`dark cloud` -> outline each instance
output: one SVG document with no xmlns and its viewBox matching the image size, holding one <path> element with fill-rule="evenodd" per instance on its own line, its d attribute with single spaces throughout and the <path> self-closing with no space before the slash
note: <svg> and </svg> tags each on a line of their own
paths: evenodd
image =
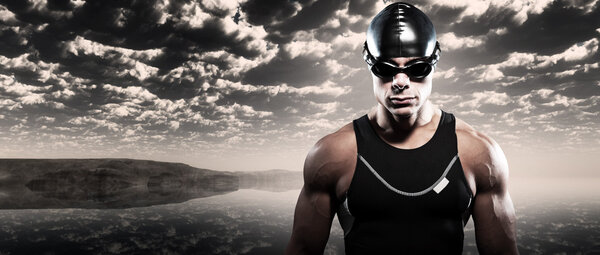
<svg viewBox="0 0 600 255">
<path fill-rule="evenodd" d="M 250 24 L 257 25 L 269 25 L 275 22 L 280 22 L 290 17 L 295 11 L 294 5 L 292 1 L 268 0 L 249 0 L 241 5 L 241 10 L 244 15 L 243 16 Z"/>
<path fill-rule="evenodd" d="M 183 79 L 177 79 L 172 82 L 166 82 L 163 80 L 152 78 L 146 81 L 146 88 L 148 88 L 150 92 L 156 95 L 160 98 L 175 100 L 184 98 L 188 99 L 198 95 L 199 93 L 199 88 L 203 81 L 191 81 Z"/>
<path fill-rule="evenodd" d="M 171 24 L 160 24 L 159 22 L 162 15 L 160 9 L 156 8 L 156 1 L 87 1 L 83 6 L 75 11 L 73 19 L 69 21 L 69 26 L 77 26 L 79 31 L 84 31 L 86 36 L 90 39 L 105 44 L 134 49 L 144 49 L 160 47 L 164 42 L 164 38 L 172 32 Z"/>
<path fill-rule="evenodd" d="M 3 28 L 0 32 L 0 54 L 10 58 L 16 57 L 26 52 L 27 50 L 26 38 L 23 36 L 17 33 L 13 30 L 9 28 Z"/>
<path fill-rule="evenodd" d="M 442 43 L 439 44 L 442 50 L 440 60 L 438 64 L 442 69 L 449 69 L 453 67 L 462 68 L 475 67 L 473 66 L 491 64 L 501 62 L 507 58 L 509 54 L 508 52 L 499 52 L 495 54 L 486 50 L 482 47 L 465 48 L 461 48 L 452 50 L 448 50 L 446 46 Z"/>
<path fill-rule="evenodd" d="M 450 29 L 451 24 L 459 20 L 460 15 L 464 10 L 466 8 L 456 8 L 440 5 L 433 5 L 430 11 L 426 12 L 428 16 L 434 25 L 437 34 L 449 32 L 455 32 Z"/>
<path fill-rule="evenodd" d="M 571 75 L 567 75 L 562 77 L 557 77 L 551 84 L 558 84 L 562 85 L 567 84 L 566 88 L 561 88 L 558 86 L 562 91 L 561 93 L 566 96 L 578 99 L 587 99 L 594 96 L 600 96 L 599 82 L 600 80 L 600 68 L 598 67 L 586 69 L 583 65 L 587 64 L 589 65 L 598 64 L 598 62 L 593 60 L 600 58 L 600 54 L 596 54 L 585 63 L 574 67 L 575 72 Z M 597 110 L 592 112 L 598 112 Z"/>
<path fill-rule="evenodd" d="M 314 1 L 312 4 L 301 9 L 296 15 L 273 27 L 274 29 L 283 34 L 287 34 L 301 30 L 308 30 L 316 28 L 322 25 L 334 16 L 334 12 L 343 6 L 344 1 L 338 0 L 332 1 Z"/>
<path fill-rule="evenodd" d="M 67 11 L 72 10 L 74 6 L 73 5 L 70 0 L 49 0 L 47 1 L 48 5 L 48 9 L 50 10 Z"/>
<path fill-rule="evenodd" d="M 271 41 L 279 44 L 291 41 L 293 33 L 297 31 L 305 31 L 318 28 L 324 24 L 330 19 L 335 17 L 335 12 L 343 7 L 345 2 L 340 0 L 332 1 L 317 1 L 305 3 L 299 11 L 294 14 L 295 8 L 291 1 L 252 0 L 245 3 L 241 6 L 241 11 L 245 13 L 249 22 L 256 25 L 263 25 L 266 31 L 271 33 L 268 38 Z"/>
<path fill-rule="evenodd" d="M 244 83 L 260 85 L 280 85 L 284 83 L 294 86 L 305 86 L 319 84 L 327 79 L 329 74 L 327 66 L 322 62 L 309 58 L 300 56 L 293 59 L 282 57 L 276 58 L 270 62 L 256 67 L 246 72 L 242 81 Z"/>
<path fill-rule="evenodd" d="M 349 1 L 348 12 L 350 14 L 357 15 L 361 15 L 366 17 L 369 18 L 375 15 L 377 11 L 374 7 L 375 7 L 373 1 L 365 0 L 351 0 Z"/>
<path fill-rule="evenodd" d="M 446 20 L 452 22 L 456 22 L 456 24 L 447 28 L 447 30 L 451 31 L 458 36 L 485 35 L 489 33 L 493 29 L 501 28 L 515 23 L 514 18 L 516 12 L 510 8 L 490 6 L 481 16 L 467 16 L 458 21 Z M 445 8 L 446 14 L 455 15 L 455 10 Z M 441 22 L 441 24 L 450 24 L 446 22 Z"/>
<path fill-rule="evenodd" d="M 217 50 L 224 50 L 231 53 L 251 59 L 258 57 L 261 51 L 267 49 L 255 49 L 248 47 L 248 43 L 254 38 L 247 38 L 237 39 L 239 32 L 235 32 L 232 34 L 226 34 L 223 29 L 224 25 L 220 20 L 210 20 L 205 23 L 203 28 L 194 30 L 182 31 L 182 37 L 194 43 L 195 47 L 193 48 L 193 52 L 201 52 Z"/>
<path fill-rule="evenodd" d="M 24 23 L 28 23 L 36 25 L 40 24 L 47 23 L 54 21 L 58 18 L 54 13 L 41 11 L 33 8 L 34 4 L 28 1 L 10 0 L 4 0 L 0 2 L 0 3 L 12 12 L 15 13 L 16 18 Z"/>
<path fill-rule="evenodd" d="M 486 50 L 493 52 L 534 52 L 544 55 L 550 55 L 562 51 L 575 43 L 585 41 L 598 36 L 596 29 L 600 27 L 600 9 L 597 5 L 592 12 L 584 13 L 588 10 L 582 10 L 569 5 L 564 1 L 554 1 L 540 14 L 529 14 L 527 21 L 520 26 L 510 22 L 506 22 L 509 32 L 504 35 L 497 38 L 491 38 L 486 46 Z M 595 4 L 600 6 L 600 1 Z"/>
</svg>

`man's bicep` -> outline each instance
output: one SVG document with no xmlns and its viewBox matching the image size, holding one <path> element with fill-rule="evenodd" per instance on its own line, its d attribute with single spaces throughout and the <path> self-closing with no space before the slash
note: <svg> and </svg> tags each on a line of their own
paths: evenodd
<svg viewBox="0 0 600 255">
<path fill-rule="evenodd" d="M 498 192 L 490 191 L 478 194 L 475 203 L 473 213 L 477 245 L 480 254 L 517 254 L 515 220 L 516 220 L 514 208 L 508 191 Z"/>
<path fill-rule="evenodd" d="M 291 239 L 286 250 L 286 254 L 322 254 L 328 240 L 331 225 L 334 213 L 332 206 L 332 200 L 331 195 L 327 192 L 312 189 L 305 185 L 301 191 L 296 206 L 294 216 L 294 220 Z"/>
<path fill-rule="evenodd" d="M 480 140 L 476 156 L 472 160 L 474 172 L 476 173 L 476 182 L 477 189 L 473 213 L 473 218 L 475 225 L 475 231 L 477 244 L 480 254 L 518 254 L 516 242 L 516 217 L 512 201 L 508 191 L 509 173 L 507 160 L 501 149 L 494 140 L 482 134 L 479 134 Z"/>
<path fill-rule="evenodd" d="M 516 243 L 516 218 L 513 204 L 508 191 L 508 166 L 504 154 L 496 144 L 489 152 L 489 160 L 483 160 L 482 169 L 480 169 L 480 175 L 484 180 L 480 179 L 480 183 L 474 205 L 473 216 L 475 227 L 476 238 L 478 249 L 481 254 L 518 254 Z"/>
</svg>

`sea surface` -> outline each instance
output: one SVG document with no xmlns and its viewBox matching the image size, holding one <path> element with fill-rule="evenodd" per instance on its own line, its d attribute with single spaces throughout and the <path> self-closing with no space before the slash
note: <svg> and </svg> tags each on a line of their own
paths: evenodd
<svg viewBox="0 0 600 255">
<path fill-rule="evenodd" d="M 278 191 L 243 189 L 223 194 L 193 199 L 186 202 L 129 208 L 87 209 L 69 208 L 68 201 L 56 209 L 0 209 L 0 254 L 282 254 L 290 235 L 294 208 L 299 189 L 295 188 L 290 190 Z M 513 199 L 517 213 L 518 245 L 521 254 L 600 254 L 600 200 L 597 180 L 580 180 L 575 181 L 554 180 L 545 182 L 524 181 L 513 184 Z M 335 218 L 325 254 L 343 254 L 343 236 L 341 228 Z M 464 254 L 477 254 L 472 220 L 465 228 Z M 0 192 L 1 199 L 8 199 L 7 193 Z"/>
</svg>

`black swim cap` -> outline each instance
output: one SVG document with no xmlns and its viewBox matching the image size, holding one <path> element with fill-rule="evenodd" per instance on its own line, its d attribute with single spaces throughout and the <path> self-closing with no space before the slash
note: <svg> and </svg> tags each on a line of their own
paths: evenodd
<svg viewBox="0 0 600 255">
<path fill-rule="evenodd" d="M 396 57 L 429 57 L 439 50 L 439 46 L 436 46 L 436 33 L 432 23 L 428 17 L 421 11 L 412 5 L 407 3 L 398 2 L 389 5 L 376 15 L 371 22 L 367 31 L 367 39 L 364 46 L 364 57 L 366 62 L 371 65 L 378 60 L 384 60 Z"/>
</svg>

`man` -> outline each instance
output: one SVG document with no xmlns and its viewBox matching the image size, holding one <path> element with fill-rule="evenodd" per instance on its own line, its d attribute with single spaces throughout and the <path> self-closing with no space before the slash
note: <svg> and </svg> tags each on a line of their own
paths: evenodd
<svg viewBox="0 0 600 255">
<path fill-rule="evenodd" d="M 377 104 L 369 113 L 319 140 L 307 156 L 304 167 L 304 185 L 298 198 L 291 239 L 286 250 L 286 254 L 321 254 L 326 246 L 333 218 L 336 212 L 343 228 L 346 254 L 461 254 L 463 247 L 463 227 L 471 215 L 474 221 L 478 249 L 481 254 L 517 254 L 514 210 L 508 191 L 508 167 L 504 154 L 495 141 L 450 114 L 435 107 L 429 100 L 432 87 L 432 74 L 440 54 L 434 28 L 427 16 L 414 6 L 404 3 L 395 3 L 388 6 L 373 19 L 367 31 L 367 38 L 363 52 L 373 78 L 373 89 Z"/>
</svg>

